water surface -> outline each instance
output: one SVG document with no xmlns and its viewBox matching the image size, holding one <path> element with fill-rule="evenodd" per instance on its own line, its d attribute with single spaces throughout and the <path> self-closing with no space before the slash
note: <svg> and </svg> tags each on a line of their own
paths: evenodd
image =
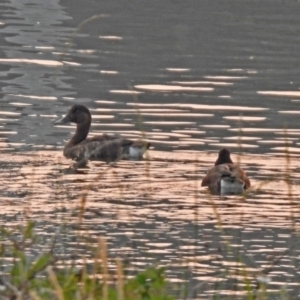
<svg viewBox="0 0 300 300">
<path fill-rule="evenodd" d="M 45 239 L 58 232 L 62 243 L 58 250 L 81 262 L 86 252 L 84 244 L 76 248 L 74 227 L 77 222 L 82 196 L 88 189 L 86 209 L 79 233 L 90 236 L 93 244 L 100 237 L 106 237 L 112 257 L 130 258 L 133 268 L 140 271 L 150 264 L 159 262 L 167 268 L 170 281 L 188 282 L 189 297 L 195 299 L 214 294 L 244 296 L 245 269 L 254 286 L 258 276 L 280 256 L 279 262 L 271 268 L 269 290 L 285 288 L 293 295 L 299 294 L 299 247 L 297 240 L 299 205 L 299 106 L 299 22 L 300 3 L 273 1 L 162 1 L 148 3 L 137 1 L 90 2 L 79 6 L 68 0 L 39 3 L 29 0 L 20 2 L 11 0 L 1 3 L 0 85 L 2 96 L 0 111 L 0 165 L 2 173 L 1 210 L 3 224 L 14 226 L 25 221 L 28 216 L 37 222 L 37 229 Z M 140 138 L 144 133 L 153 146 L 144 161 L 123 161 L 112 167 L 96 161 L 80 174 L 64 174 L 71 162 L 62 157 L 62 148 L 74 131 L 74 125 L 53 127 L 53 121 L 65 114 L 74 102 L 89 106 L 93 115 L 91 135 L 113 132 L 131 138 Z M 246 196 L 211 197 L 200 185 L 201 179 L 214 162 L 220 147 L 229 147 L 251 179 L 254 189 Z M 63 220 L 68 225 L 69 231 L 59 230 Z M 239 255 L 245 268 L 236 262 Z"/>
</svg>

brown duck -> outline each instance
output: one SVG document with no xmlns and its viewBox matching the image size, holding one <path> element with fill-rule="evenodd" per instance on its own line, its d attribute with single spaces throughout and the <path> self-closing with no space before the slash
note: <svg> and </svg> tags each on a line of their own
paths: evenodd
<svg viewBox="0 0 300 300">
<path fill-rule="evenodd" d="M 66 116 L 54 123 L 56 124 L 75 123 L 77 126 L 76 131 L 74 135 L 65 146 L 63 153 L 66 158 L 70 158 L 80 163 L 90 160 L 99 160 L 107 162 L 114 162 L 123 159 L 128 159 L 133 158 L 140 159 L 150 146 L 150 142 L 140 141 L 134 141 L 117 136 L 109 135 L 105 134 L 91 138 L 87 138 L 90 129 L 92 117 L 89 110 L 85 105 L 75 104 L 70 109 Z"/>
<path fill-rule="evenodd" d="M 202 181 L 201 186 L 208 186 L 211 193 L 214 194 L 241 194 L 245 190 L 249 188 L 251 184 L 244 170 L 241 169 L 238 165 L 233 163 L 230 156 L 230 151 L 225 148 L 220 151 L 214 167 L 209 170 L 207 174 Z"/>
</svg>

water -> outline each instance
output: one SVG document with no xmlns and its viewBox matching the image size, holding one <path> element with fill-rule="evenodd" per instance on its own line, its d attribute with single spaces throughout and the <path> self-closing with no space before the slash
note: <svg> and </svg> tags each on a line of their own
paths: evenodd
<svg viewBox="0 0 300 300">
<path fill-rule="evenodd" d="M 215 293 L 241 295 L 245 293 L 243 277 L 235 258 L 240 254 L 250 277 L 254 279 L 277 258 L 283 256 L 267 275 L 272 279 L 268 289 L 277 291 L 284 286 L 293 295 L 299 295 L 299 247 L 297 243 L 299 179 L 299 92 L 299 22 L 300 3 L 273 1 L 153 1 L 149 3 L 137 1 L 94 2 L 79 6 L 68 0 L 40 3 L 29 1 L 11 1 L 1 3 L 0 85 L 2 97 L 0 111 L 0 164 L 2 175 L 1 208 L 2 222 L 12 226 L 23 222 L 28 215 L 37 222 L 37 230 L 46 239 L 58 232 L 63 219 L 71 231 L 59 235 L 61 245 L 57 252 L 77 257 L 79 265 L 86 252 L 84 247 L 75 247 L 71 228 L 78 222 L 78 210 L 83 193 L 88 189 L 87 204 L 80 232 L 91 237 L 93 243 L 101 236 L 107 239 L 111 255 L 129 259 L 135 269 L 142 270 L 149 264 L 158 262 L 167 268 L 170 281 L 188 282 L 191 297 L 195 299 Z M 74 102 L 89 106 L 93 115 L 91 135 L 113 132 L 131 138 L 140 138 L 142 129 L 153 146 L 146 161 L 121 161 L 113 168 L 96 161 L 80 174 L 64 174 L 71 162 L 62 157 L 62 148 L 74 130 L 74 126 L 53 127 L 53 121 L 65 114 Z M 246 198 L 209 196 L 205 188 L 200 188 L 200 181 L 216 159 L 219 149 L 225 146 L 231 149 L 234 161 L 240 160 L 255 189 Z M 97 16 L 81 26 L 77 33 L 73 34 L 79 24 L 93 16 Z"/>
</svg>

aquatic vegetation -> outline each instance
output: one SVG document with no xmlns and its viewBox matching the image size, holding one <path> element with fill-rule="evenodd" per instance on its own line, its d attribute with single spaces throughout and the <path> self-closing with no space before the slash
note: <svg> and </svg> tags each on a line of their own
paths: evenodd
<svg viewBox="0 0 300 300">
<path fill-rule="evenodd" d="M 57 262 L 63 258 L 56 254 L 54 249 L 55 239 L 50 242 L 48 251 L 41 253 L 36 253 L 35 249 L 40 246 L 41 241 L 35 231 L 35 223 L 29 221 L 25 227 L 19 227 L 14 230 L 8 230 L 3 227 L 1 229 L 1 237 L 2 243 L 0 260 L 2 268 L 2 275 L 0 281 L 1 299 L 56 299 L 60 300 L 87 299 L 105 299 L 109 300 L 118 299 L 128 300 L 135 299 L 171 300 L 175 298 L 168 292 L 168 285 L 163 268 L 153 266 L 133 276 L 127 276 L 124 272 L 121 260 L 115 260 L 116 273 L 112 275 L 108 267 L 108 259 L 106 251 L 106 244 L 104 240 L 99 242 L 99 246 L 105 249 L 94 249 L 90 251 L 96 251 L 96 256 L 92 267 L 85 263 L 80 270 L 75 266 L 58 267 Z"/>
</svg>

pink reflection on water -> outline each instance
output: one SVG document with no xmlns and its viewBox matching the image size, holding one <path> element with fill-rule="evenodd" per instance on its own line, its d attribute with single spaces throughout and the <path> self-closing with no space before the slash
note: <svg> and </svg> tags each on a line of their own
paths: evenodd
<svg viewBox="0 0 300 300">
<path fill-rule="evenodd" d="M 243 234 L 257 232 L 258 236 L 263 228 L 289 229 L 292 223 L 291 207 L 296 218 L 300 216 L 297 200 L 300 190 L 299 185 L 300 171 L 297 166 L 299 155 L 291 156 L 290 171 L 292 200 L 289 195 L 290 191 L 286 181 L 286 160 L 284 151 L 274 155 L 261 155 L 233 152 L 232 159 L 239 162 L 246 171 L 252 182 L 253 188 L 246 197 L 238 196 L 212 196 L 207 193 L 207 189 L 200 187 L 200 181 L 213 164 L 221 144 L 215 143 L 219 146 L 213 152 L 199 151 L 190 152 L 186 151 L 166 152 L 149 150 L 149 161 L 120 161 L 114 167 L 101 162 L 90 162 L 89 167 L 76 174 L 65 173 L 71 162 L 62 156 L 62 151 L 41 151 L 17 153 L 2 153 L 2 158 L 8 165 L 2 169 L 1 183 L 4 188 L 0 213 L 4 223 L 15 224 L 22 222 L 22 218 L 6 220 L 9 216 L 28 214 L 36 221 L 57 227 L 63 222 L 76 225 L 82 196 L 88 191 L 87 196 L 86 209 L 83 220 L 84 234 L 88 234 L 96 240 L 99 234 L 104 235 L 112 245 L 122 237 L 132 238 L 141 243 L 145 253 L 160 255 L 161 260 L 189 268 L 196 277 L 218 279 L 212 272 L 224 268 L 231 270 L 244 270 L 244 266 L 226 260 L 221 253 L 212 253 L 213 249 L 210 245 L 215 237 L 224 234 L 223 239 L 232 238 L 227 230 L 241 230 Z M 248 242 L 244 239 L 231 243 L 233 248 L 240 248 L 254 255 L 283 251 L 284 245 L 272 245 L 273 239 L 263 235 Z M 183 229 L 187 232 L 190 225 L 195 224 L 201 228 L 199 244 L 193 242 L 191 237 L 179 236 Z M 226 235 L 219 231 L 213 207 L 217 209 L 223 230 L 226 230 Z M 136 257 L 136 266 L 144 266 L 145 262 Z M 129 251 L 137 251 L 128 244 L 121 249 Z M 255 272 L 259 268 L 247 266 L 248 272 Z M 260 261 L 267 265 L 267 259 L 263 256 Z M 286 236 L 278 237 L 279 241 L 285 241 Z M 235 278 L 239 281 L 243 281 L 236 273 Z M 146 222 L 150 227 L 140 228 Z M 122 250 L 114 246 L 116 253 Z"/>
</svg>

